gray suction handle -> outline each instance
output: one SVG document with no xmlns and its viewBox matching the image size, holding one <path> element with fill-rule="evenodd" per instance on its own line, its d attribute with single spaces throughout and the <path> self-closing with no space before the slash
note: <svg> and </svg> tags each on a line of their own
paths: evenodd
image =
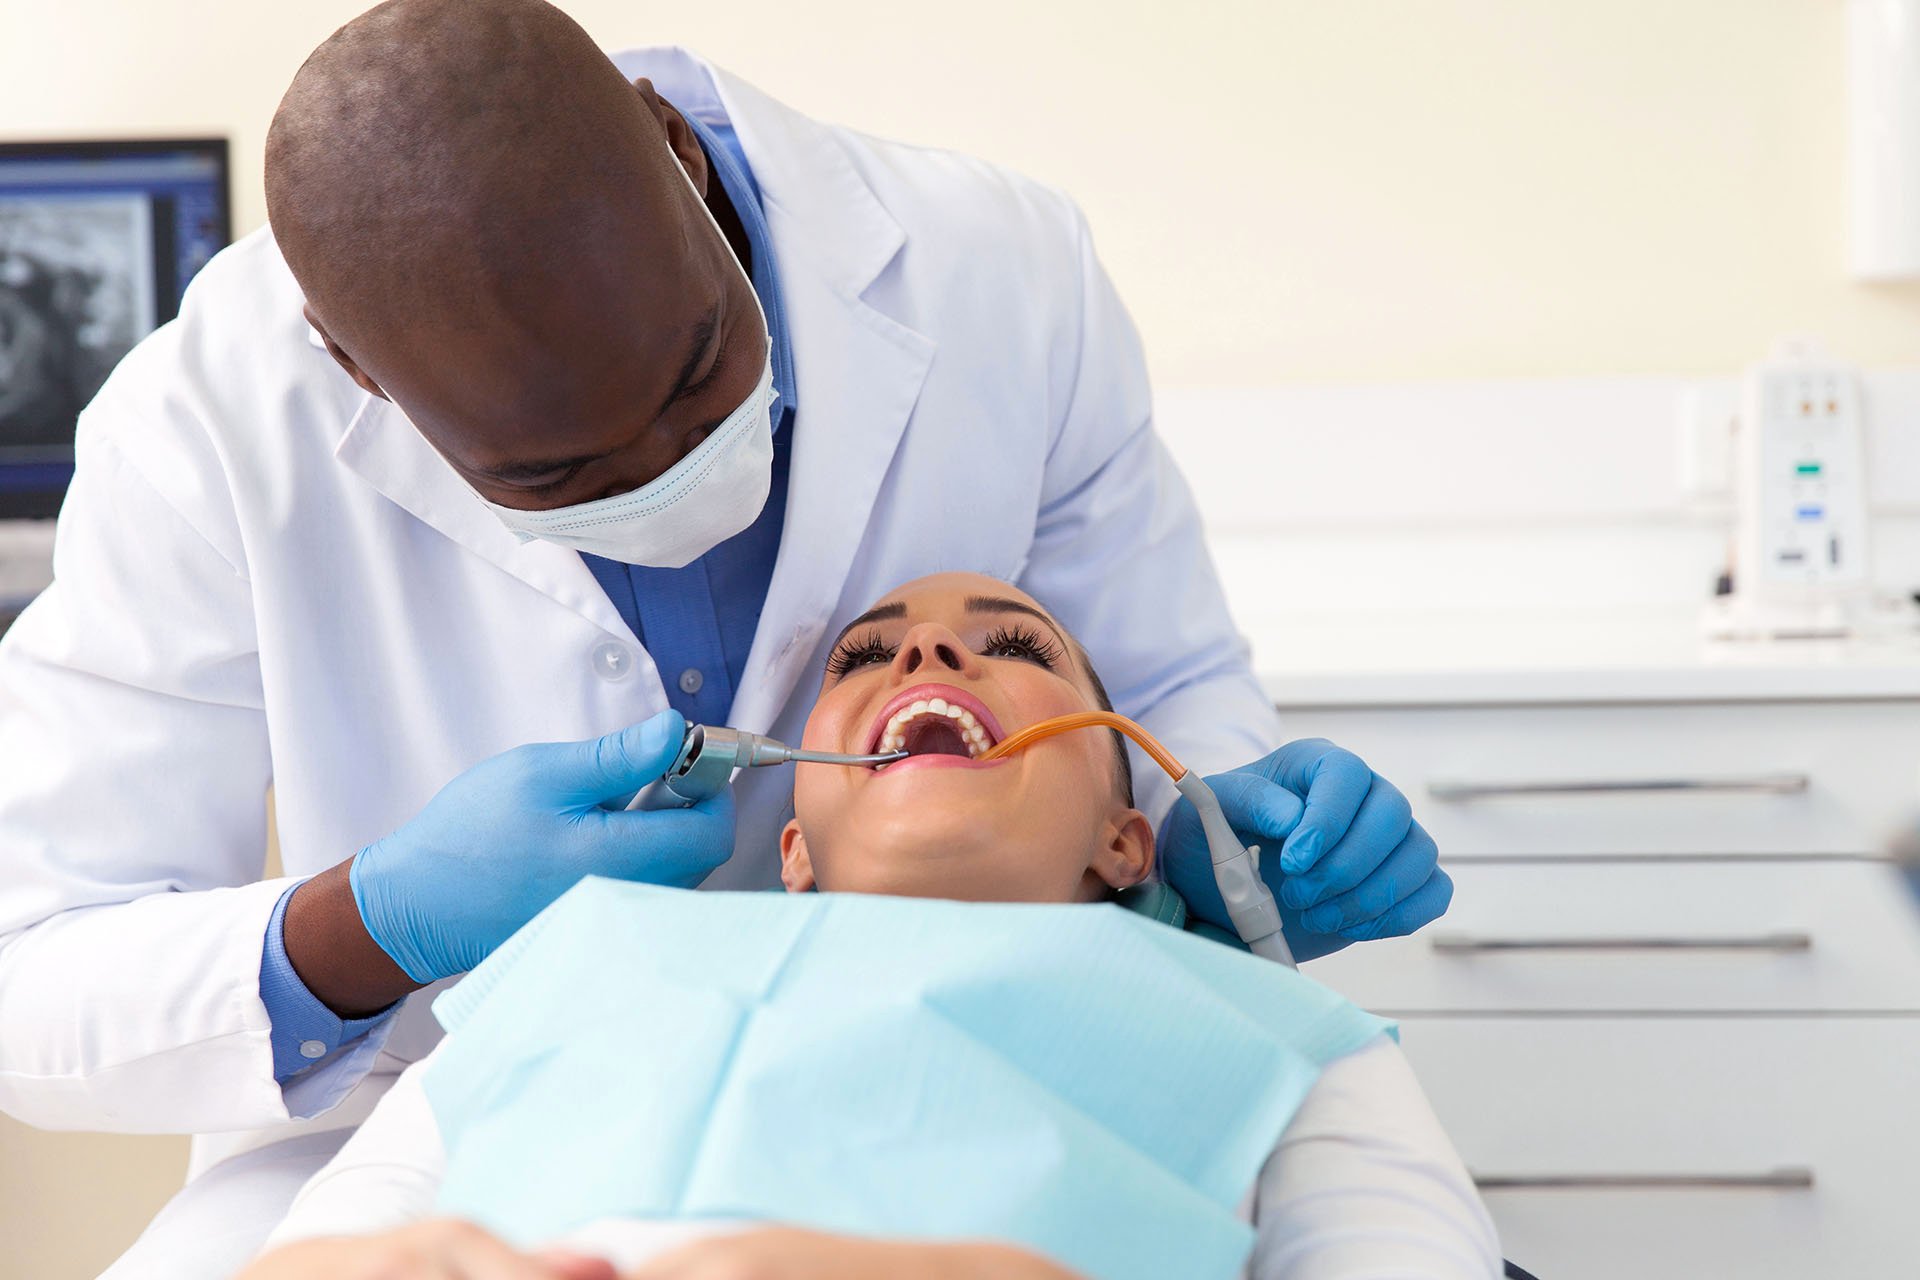
<svg viewBox="0 0 1920 1280">
<path fill-rule="evenodd" d="M 1208 843 L 1216 882 L 1236 932 L 1255 954 L 1297 968 L 1285 938 L 1278 904 L 1259 873 L 1258 846 L 1243 846 L 1227 820 L 1215 795 L 1199 776 L 1190 769 L 1175 781 L 1178 791 L 1194 805 Z"/>
</svg>

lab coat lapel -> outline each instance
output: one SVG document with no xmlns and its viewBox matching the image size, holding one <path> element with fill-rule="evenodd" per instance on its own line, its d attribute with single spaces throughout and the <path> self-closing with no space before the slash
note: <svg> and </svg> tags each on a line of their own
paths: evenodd
<svg viewBox="0 0 1920 1280">
<path fill-rule="evenodd" d="M 380 398 L 368 394 L 335 450 L 336 458 L 385 497 L 443 535 L 613 634 L 629 634 L 618 613 L 577 552 L 538 540 L 523 544 L 509 532 L 397 408 Z"/>
<path fill-rule="evenodd" d="M 729 718 L 736 727 L 767 732 L 791 695 L 840 600 L 875 502 L 930 367 L 935 343 L 874 307 L 861 295 L 904 245 L 905 234 L 857 171 L 832 133 L 716 68 L 709 71 L 759 184 L 777 262 L 793 349 L 799 408 L 781 547 L 747 666 Z"/>
</svg>

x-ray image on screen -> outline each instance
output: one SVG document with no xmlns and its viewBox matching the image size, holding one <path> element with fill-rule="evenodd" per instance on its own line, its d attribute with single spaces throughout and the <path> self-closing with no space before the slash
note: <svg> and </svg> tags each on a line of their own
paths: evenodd
<svg viewBox="0 0 1920 1280">
<path fill-rule="evenodd" d="M 155 325 L 154 242 L 150 200 L 139 194 L 13 196 L 0 192 L 0 456 L 31 454 L 41 448 L 71 451 L 74 419 L 122 356 Z"/>
</svg>

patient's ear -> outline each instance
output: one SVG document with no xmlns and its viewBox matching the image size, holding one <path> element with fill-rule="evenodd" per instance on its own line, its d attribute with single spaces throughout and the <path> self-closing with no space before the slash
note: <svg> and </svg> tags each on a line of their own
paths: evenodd
<svg viewBox="0 0 1920 1280">
<path fill-rule="evenodd" d="M 1152 826 L 1140 811 L 1129 808 L 1115 815 L 1107 826 L 1104 842 L 1097 851 L 1089 869 L 1113 890 L 1128 888 L 1144 881 L 1152 871 L 1154 863 L 1154 836 Z"/>
<path fill-rule="evenodd" d="M 797 819 L 789 819 L 780 836 L 781 880 L 790 893 L 806 893 L 815 889 L 815 878 L 805 838 Z"/>
</svg>

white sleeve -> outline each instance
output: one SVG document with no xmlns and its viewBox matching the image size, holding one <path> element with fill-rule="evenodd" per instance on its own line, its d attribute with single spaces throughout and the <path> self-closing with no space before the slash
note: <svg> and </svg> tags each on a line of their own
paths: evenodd
<svg viewBox="0 0 1920 1280">
<path fill-rule="evenodd" d="M 1259 1177 L 1253 1197 L 1257 1242 L 1247 1272 L 1251 1280 L 1353 1280 L 1415 1275 L 1425 1280 L 1483 1280 L 1503 1274 L 1496 1231 L 1465 1167 L 1441 1128 L 1397 1043 L 1383 1039 L 1329 1065 L 1289 1126 Z"/>
<path fill-rule="evenodd" d="M 1177 757 L 1204 774 L 1262 757 L 1282 741 L 1278 716 L 1252 672 L 1247 644 L 1235 628 L 1210 556 L 1193 496 L 1153 427 L 1150 389 L 1138 333 L 1094 251 L 1084 220 L 1072 211 L 1080 284 L 1080 328 L 1076 350 L 1063 360 L 1054 398 L 1066 406 L 1051 443 L 1034 541 L 1018 585 L 1049 605 L 1086 647 L 1118 710 L 1143 722 Z M 1156 825 L 1173 803 L 1172 783 L 1157 769 L 1136 769 L 1140 807 Z"/>
<path fill-rule="evenodd" d="M 262 882 L 270 756 L 251 590 L 224 478 L 204 439 L 194 445 L 183 375 L 170 374 L 180 331 L 169 325 L 130 355 L 82 417 L 76 470 L 55 536 L 55 582 L 0 641 L 0 1027 L 0 1109 L 38 1127 L 143 1132 L 206 1132 L 260 1127 L 329 1109 L 367 1071 L 384 1028 L 305 1076 L 290 1098 L 274 1080 L 269 1018 L 258 992 L 259 961 L 269 915 L 290 881 Z M 131 441 L 151 465 L 133 462 Z"/>
<path fill-rule="evenodd" d="M 268 1238 L 262 1250 L 305 1238 L 373 1233 L 402 1226 L 430 1215 L 445 1172 L 445 1153 L 441 1135 L 421 1079 L 432 1054 L 407 1068 L 338 1153 L 303 1185 L 283 1219 Z"/>
</svg>

